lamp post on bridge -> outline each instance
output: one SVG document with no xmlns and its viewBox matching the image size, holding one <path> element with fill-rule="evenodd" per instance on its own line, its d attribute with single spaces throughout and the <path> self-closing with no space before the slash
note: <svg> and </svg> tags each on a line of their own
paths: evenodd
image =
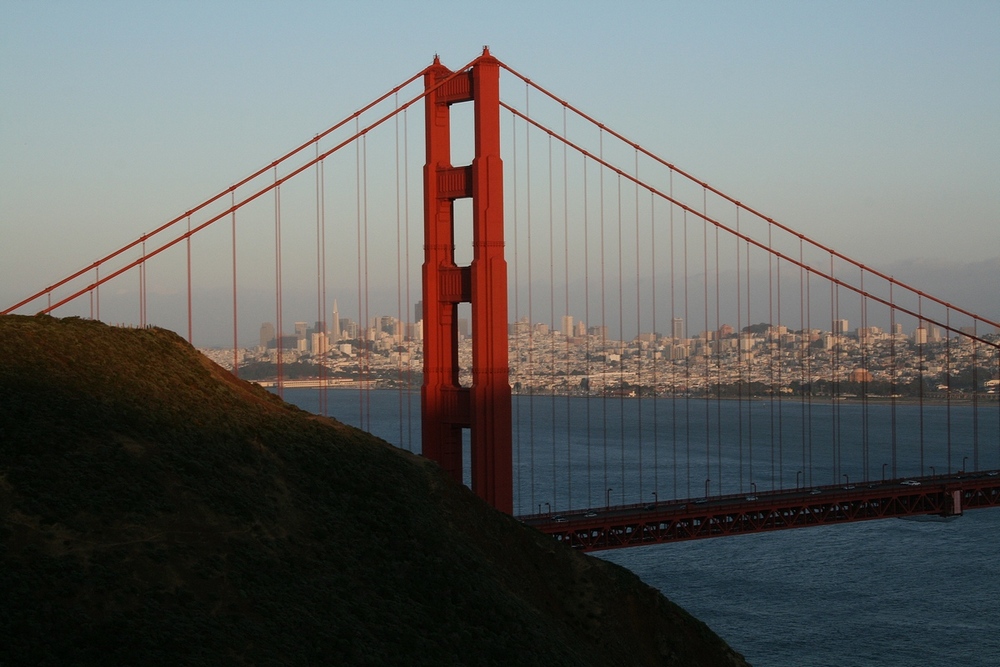
<svg viewBox="0 0 1000 667">
<path fill-rule="evenodd" d="M 799 490 L 800 487 L 799 484 L 800 477 L 803 473 L 803 471 L 799 470 L 796 474 L 796 490 Z"/>
<path fill-rule="evenodd" d="M 705 483 L 705 498 L 707 499 L 709 496 L 709 487 L 711 480 L 706 478 Z"/>
<path fill-rule="evenodd" d="M 849 480 L 849 475 L 845 473 L 843 475 L 845 479 L 845 484 L 844 488 L 846 489 L 850 489 L 851 487 Z"/>
<path fill-rule="evenodd" d="M 931 473 L 932 478 L 935 478 L 936 476 L 936 471 L 934 466 L 929 466 Z"/>
<path fill-rule="evenodd" d="M 606 510 L 610 509 L 610 494 L 613 490 L 613 488 L 608 488 L 606 491 Z"/>
<path fill-rule="evenodd" d="M 550 503 L 546 502 L 544 503 L 546 506 L 547 510 L 547 514 L 550 514 L 551 516 L 551 507 Z"/>
<path fill-rule="evenodd" d="M 885 474 L 886 468 L 888 464 L 883 462 L 882 467 L 882 481 L 884 484 L 885 480 Z"/>
<path fill-rule="evenodd" d="M 966 464 L 968 457 L 969 456 L 963 456 L 963 461 L 962 470 L 963 474 L 966 470 Z"/>
</svg>

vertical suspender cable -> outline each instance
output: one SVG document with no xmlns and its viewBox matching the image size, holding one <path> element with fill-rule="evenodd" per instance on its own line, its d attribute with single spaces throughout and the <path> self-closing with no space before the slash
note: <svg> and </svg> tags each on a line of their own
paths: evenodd
<svg viewBox="0 0 1000 667">
<path fill-rule="evenodd" d="M 361 142 L 360 138 L 355 140 L 355 163 L 356 171 L 355 175 L 356 189 L 355 193 L 356 207 L 356 233 L 357 301 L 358 315 L 357 336 L 359 349 L 357 353 L 358 365 L 358 423 L 363 429 L 365 417 L 365 387 L 367 380 L 367 332 L 368 324 L 365 318 L 363 308 L 363 288 L 362 241 L 363 237 L 362 222 L 362 193 Z M 357 118 L 355 132 L 358 132 L 359 124 Z"/>
<path fill-rule="evenodd" d="M 548 337 L 549 347 L 549 362 L 550 366 L 549 391 L 551 434 L 552 482 L 553 505 L 558 506 L 557 468 L 556 401 L 556 355 L 554 330 L 556 330 L 554 295 L 554 207 L 553 174 L 552 137 L 551 133 L 548 137 L 547 149 L 548 153 L 548 213 L 549 247 L 549 318 L 551 323 Z"/>
<path fill-rule="evenodd" d="M 838 446 L 839 440 L 837 429 L 839 424 L 838 417 L 839 413 L 837 404 L 838 386 L 836 379 L 836 375 L 839 359 L 840 341 L 837 306 L 836 284 L 830 280 L 830 309 L 831 335 L 833 336 L 831 354 L 832 363 L 829 364 L 830 372 L 830 396 L 832 423 L 831 428 L 832 483 L 836 483 L 838 479 L 838 471 L 839 457 Z M 830 276 L 834 276 L 834 256 L 830 254 Z"/>
<path fill-rule="evenodd" d="M 924 474 L 925 465 L 924 454 L 924 378 L 923 374 L 924 370 L 924 358 L 923 349 L 926 337 L 926 330 L 924 321 L 922 317 L 922 297 L 918 293 L 918 327 L 917 336 L 918 358 L 918 393 L 919 415 L 919 423 L 920 475 Z"/>
<path fill-rule="evenodd" d="M 656 228 L 655 211 L 656 198 L 650 190 L 650 247 L 651 285 L 651 322 L 653 346 L 652 350 L 652 377 L 651 381 L 652 391 L 653 419 L 653 461 L 654 477 L 653 484 L 654 492 L 659 493 L 659 459 L 658 454 L 660 446 L 659 435 L 659 413 L 658 409 L 659 383 L 658 371 L 661 342 L 657 329 L 657 294 L 656 287 L 657 283 L 656 260 L 657 254 L 655 228 Z"/>
<path fill-rule="evenodd" d="M 685 355 L 684 372 L 685 376 L 684 389 L 685 411 L 685 455 L 687 471 L 687 483 L 686 496 L 691 498 L 691 416 L 690 412 L 691 380 L 690 359 L 691 347 L 689 343 L 690 338 L 686 329 L 690 323 L 689 310 L 688 230 L 687 215 L 687 210 L 683 209 L 683 271 L 684 313 L 683 324 L 685 328 L 682 332 L 685 340 Z"/>
<path fill-rule="evenodd" d="M 571 315 L 569 283 L 569 224 L 568 173 L 568 148 L 565 140 L 567 136 L 567 113 L 565 105 L 563 111 L 563 191 L 563 216 L 564 288 L 564 311 L 567 316 Z M 573 508 L 572 492 L 573 488 L 572 471 L 572 428 L 570 395 L 572 389 L 569 385 L 571 368 L 570 351 L 570 338 L 574 333 L 566 330 L 565 334 L 566 380 L 567 384 L 565 401 L 566 437 L 568 478 L 567 483 L 567 506 Z"/>
<path fill-rule="evenodd" d="M 282 300 L 282 288 L 281 281 L 282 277 L 281 260 L 281 216 L 280 185 L 275 185 L 274 191 L 275 268 L 276 326 L 276 385 L 279 396 L 283 398 L 283 349 Z M 274 181 L 278 182 L 277 167 L 274 167 Z"/>
<path fill-rule="evenodd" d="M 326 397 L 325 378 L 326 380 L 324 352 L 321 341 L 326 334 L 326 325 L 323 314 L 322 265 L 322 250 L 321 207 L 320 203 L 321 187 L 320 162 L 316 161 L 314 168 L 315 252 L 316 317 L 318 340 L 317 345 L 311 346 L 314 359 L 317 363 L 317 373 L 319 378 L 318 397 L 319 413 L 325 415 L 324 402 Z M 318 137 L 314 145 L 317 158 L 319 151 Z"/>
<path fill-rule="evenodd" d="M 526 190 L 527 274 L 528 296 L 528 383 L 529 425 L 529 451 L 531 478 L 532 502 L 534 505 L 535 491 L 535 483 L 534 412 L 535 394 L 534 377 L 534 367 L 536 361 L 534 343 L 533 285 L 532 246 L 532 203 L 531 158 L 530 143 L 531 127 L 526 124 L 525 132 Z M 529 90 L 526 85 L 525 96 L 526 116 L 529 108 Z"/>
<path fill-rule="evenodd" d="M 777 368 L 777 430 L 778 458 L 777 483 L 772 479 L 772 488 L 783 488 L 784 484 L 783 467 L 784 458 L 783 453 L 783 396 L 782 392 L 784 379 L 783 374 L 783 346 L 784 329 L 781 311 L 781 257 L 775 257 L 776 287 L 776 321 L 779 327 L 777 331 L 778 341 L 776 350 Z"/>
<path fill-rule="evenodd" d="M 976 336 L 977 338 L 976 330 L 978 321 L 974 319 L 972 325 L 973 332 L 971 373 L 972 377 L 972 417 L 973 439 L 973 471 L 979 472 L 979 426 L 978 393 L 979 387 L 977 366 L 978 362 L 977 354 L 978 350 Z"/>
<path fill-rule="evenodd" d="M 674 324 L 676 317 L 675 260 L 675 240 L 674 217 L 676 206 L 670 202 L 669 209 L 670 287 L 671 333 L 670 363 L 671 409 L 672 472 L 673 472 L 672 484 L 673 498 L 680 498 L 678 479 L 678 462 L 677 439 L 678 435 L 677 422 L 677 375 L 675 359 L 678 355 L 676 351 L 681 341 L 676 335 Z M 673 201 L 673 182 L 674 172 L 671 168 L 668 175 L 670 196 Z M 690 498 L 690 488 L 686 496 Z"/>
<path fill-rule="evenodd" d="M 237 260 L 236 227 L 235 188 L 231 190 L 231 209 L 232 207 L 231 222 L 232 254 L 233 303 L 233 373 L 239 378 L 238 332 L 237 289 Z"/>
<path fill-rule="evenodd" d="M 511 146 L 512 156 L 509 167 L 505 172 L 505 183 L 510 182 L 510 187 L 505 190 L 510 193 L 513 210 L 509 212 L 513 253 L 512 267 L 513 277 L 509 279 L 513 295 L 513 319 L 510 324 L 514 342 L 512 354 L 509 354 L 509 372 L 512 377 L 520 378 L 520 340 L 518 328 L 520 283 L 519 279 L 518 220 L 518 169 L 517 128 L 518 118 L 511 113 Z M 518 379 L 512 389 L 512 452 L 514 472 L 515 498 L 515 506 L 524 509 L 524 496 L 522 492 L 521 476 L 520 401 L 517 395 L 520 388 Z"/>
<path fill-rule="evenodd" d="M 872 344 L 872 337 L 868 328 L 867 301 L 864 284 L 865 270 L 861 267 L 860 274 L 860 288 L 862 293 L 861 302 L 861 327 L 859 333 L 859 344 L 861 355 L 861 371 L 860 376 L 862 412 L 862 463 L 863 469 L 862 480 L 867 481 L 869 477 L 869 404 L 868 399 L 869 385 L 867 377 L 869 365 L 868 356 L 868 346 Z"/>
<path fill-rule="evenodd" d="M 710 452 L 711 431 L 710 418 L 712 398 L 710 387 L 711 337 L 709 322 L 709 285 L 708 233 L 707 212 L 707 189 L 703 188 L 703 204 L 702 213 L 704 217 L 702 222 L 703 234 L 703 251 L 702 255 L 703 265 L 703 296 L 704 318 L 704 332 L 700 337 L 702 344 L 701 352 L 705 361 L 704 366 L 705 373 L 703 391 L 704 400 L 705 446 L 706 479 L 710 479 L 712 475 L 711 469 Z M 723 493 L 720 486 L 719 494 Z M 722 480 L 717 480 L 718 484 Z"/>
<path fill-rule="evenodd" d="M 640 229 L 639 174 L 638 151 L 635 149 L 635 174 L 636 180 L 634 189 L 635 209 L 635 260 L 636 282 L 636 379 L 635 384 L 636 390 L 638 463 L 639 483 L 638 487 L 639 501 L 643 503 L 643 414 L 642 410 L 644 398 L 642 390 L 642 359 L 643 353 L 642 342 L 638 337 L 641 332 L 641 312 L 640 273 L 641 256 L 640 251 Z"/>
<path fill-rule="evenodd" d="M 588 165 L 587 156 L 582 157 L 583 179 L 584 255 L 584 325 L 589 328 L 591 324 L 590 316 L 589 227 L 590 221 Z M 592 491 L 592 457 L 593 439 L 591 427 L 591 340 L 590 331 L 586 330 L 585 337 L 586 390 L 585 395 L 586 415 L 587 461 L 587 494 L 588 502 L 592 507 L 595 503 Z"/>
<path fill-rule="evenodd" d="M 320 414 L 328 416 L 327 362 L 329 350 L 329 330 L 327 326 L 325 303 L 326 299 L 325 286 L 326 282 L 325 271 L 325 218 L 324 161 L 319 160 L 316 164 L 315 181 L 316 213 L 317 309 L 317 346 L 314 346 L 313 353 L 318 362 L 318 372 L 320 381 L 319 392 L 319 402 Z M 319 156 L 319 137 L 317 136 L 315 146 L 316 155 Z"/>
<path fill-rule="evenodd" d="M 363 221 L 364 237 L 363 252 L 364 280 L 364 322 L 370 326 L 371 320 L 369 305 L 369 297 L 370 293 L 369 286 L 368 201 L 367 157 L 367 133 L 361 137 L 363 155 L 362 168 L 363 182 L 362 186 L 363 198 Z M 375 342 L 366 340 L 364 348 L 365 352 L 366 380 L 364 389 L 365 403 L 365 430 L 371 432 L 371 383 L 370 372 L 372 352 L 371 346 Z"/>
<path fill-rule="evenodd" d="M 404 152 L 403 160 L 404 170 L 404 208 L 405 252 L 405 265 L 406 285 L 405 290 L 406 316 L 413 312 L 411 299 L 410 226 L 408 134 L 408 108 L 403 110 L 403 120 L 404 134 L 403 138 Z M 407 413 L 406 417 L 407 429 L 406 443 L 409 451 L 414 451 L 413 438 L 413 412 L 412 408 L 413 390 L 414 338 L 416 334 L 416 321 L 412 330 L 404 332 L 407 342 L 407 371 L 405 384 L 407 388 Z"/>
<path fill-rule="evenodd" d="M 799 386 L 800 408 L 801 468 L 804 483 L 804 477 L 808 468 L 807 463 L 806 396 L 806 387 L 809 380 L 806 370 L 807 356 L 811 350 L 811 333 L 807 328 L 805 310 L 808 304 L 805 298 L 805 276 L 803 250 L 803 239 L 799 238 L 799 254 L 800 302 L 799 306 L 800 318 L 799 328 L 800 332 L 800 338 L 798 343 L 799 367 Z M 799 486 L 799 475 L 796 474 L 796 490 Z"/>
<path fill-rule="evenodd" d="M 754 440 L 753 423 L 753 394 L 751 378 L 751 364 L 750 355 L 751 331 L 750 327 L 752 322 L 751 315 L 751 269 L 750 256 L 751 244 L 747 240 L 746 245 L 746 261 L 745 265 L 746 277 L 746 300 L 748 331 L 747 344 L 748 348 L 746 357 L 747 369 L 748 402 L 747 421 L 747 445 L 748 467 L 748 480 L 749 484 L 754 484 L 754 471 L 753 444 Z"/>
<path fill-rule="evenodd" d="M 847 333 L 840 316 L 839 301 L 839 286 L 834 283 L 835 293 L 835 316 L 840 333 L 834 355 L 835 363 L 832 369 L 836 388 L 834 407 L 835 421 L 834 426 L 836 458 L 836 471 L 834 476 L 833 483 L 838 483 L 842 474 L 843 456 L 842 437 L 843 433 L 842 424 L 842 408 L 841 404 L 843 375 L 840 370 L 841 356 L 843 352 L 841 342 Z M 833 276 L 833 259 L 831 255 L 831 276 Z"/>
<path fill-rule="evenodd" d="M 145 239 L 143 239 L 141 251 L 143 260 L 142 264 L 140 266 L 140 286 L 141 290 L 140 295 L 140 325 L 145 328 L 147 324 L 146 295 L 147 295 L 146 284 Z"/>
<path fill-rule="evenodd" d="M 898 371 L 896 353 L 896 324 L 895 320 L 896 310 L 893 295 L 893 285 L 890 281 L 889 286 L 890 316 L 890 329 L 891 333 L 890 342 L 891 373 L 890 380 L 890 427 L 891 473 L 892 478 L 898 478 L 897 465 L 897 387 Z"/>
<path fill-rule="evenodd" d="M 510 172 L 513 209 L 512 218 L 514 256 L 513 260 L 514 274 L 514 328 L 515 350 L 514 361 L 511 371 L 516 373 L 520 378 L 521 348 L 521 332 L 519 326 L 520 311 L 519 298 L 520 293 L 519 270 L 518 213 L 519 213 L 518 186 L 517 117 L 511 114 L 512 168 Z M 514 433 L 515 478 L 518 498 L 518 506 L 523 507 L 521 476 L 522 463 L 521 458 L 521 425 L 520 412 L 521 400 L 518 396 L 514 401 L 513 411 Z M 534 498 L 532 489 L 530 508 L 534 508 Z"/>
<path fill-rule="evenodd" d="M 744 439 L 743 426 L 744 347 L 744 331 L 742 323 L 742 275 L 740 239 L 735 238 L 737 314 L 736 322 L 737 346 L 737 368 L 738 372 L 737 395 L 737 432 L 738 450 L 738 489 L 740 493 L 744 493 L 744 485 L 743 472 L 744 468 L 743 453 L 743 443 Z M 741 208 L 736 206 L 736 233 L 740 234 L 740 214 Z M 749 371 L 746 376 L 749 381 Z M 747 350 L 747 363 L 749 363 Z"/>
<path fill-rule="evenodd" d="M 946 383 L 946 432 L 947 454 L 947 471 L 950 475 L 952 471 L 952 438 L 951 427 L 952 423 L 951 416 L 951 394 L 952 388 L 951 377 L 952 373 L 951 366 L 951 338 L 950 315 L 950 308 L 946 307 L 946 343 L 945 347 L 946 365 L 946 371 L 945 375 Z"/>
<path fill-rule="evenodd" d="M 768 357 L 769 379 L 770 384 L 768 401 L 769 405 L 771 455 L 771 489 L 775 488 L 776 471 L 775 448 L 775 363 L 776 355 L 780 364 L 780 335 L 778 339 L 779 343 L 776 350 L 775 337 L 780 329 L 775 323 L 773 302 L 774 291 L 773 267 L 775 260 L 772 248 L 772 227 L 768 226 L 768 233 L 768 332 L 767 336 L 768 344 Z"/>
<path fill-rule="evenodd" d="M 186 247 L 187 296 L 187 316 L 188 342 L 193 345 L 193 320 L 192 297 L 192 280 L 191 257 L 191 225 L 190 216 L 187 216 L 187 233 L 185 241 Z"/>
<path fill-rule="evenodd" d="M 702 343 L 701 353 L 705 360 L 705 377 L 703 391 L 704 395 L 705 419 L 705 480 L 712 479 L 712 438 L 711 409 L 712 398 L 711 383 L 712 342 L 709 338 L 711 335 L 708 320 L 708 222 L 704 221 L 708 218 L 708 189 L 701 188 L 701 211 L 704 216 L 701 227 L 702 249 L 702 270 L 704 277 L 702 281 L 702 295 L 705 312 L 704 327 L 704 333 L 699 336 Z M 705 495 L 708 495 L 707 481 Z M 721 487 L 718 495 L 722 495 Z"/>
<path fill-rule="evenodd" d="M 610 498 L 611 489 L 608 485 L 608 474 L 607 393 L 608 352 L 607 347 L 607 326 L 605 294 L 606 283 L 605 276 L 605 212 L 604 199 L 605 195 L 604 180 L 604 167 L 599 167 L 600 222 L 600 256 L 601 278 L 601 353 L 603 360 L 602 385 L 602 396 L 603 424 L 602 422 L 604 488 L 607 489 L 606 499 Z M 603 164 L 603 145 L 604 139 L 603 128 L 599 128 L 600 149 L 599 156 Z"/>
<path fill-rule="evenodd" d="M 142 249 L 142 264 L 139 265 L 139 326 L 146 327 L 146 245 L 145 234 L 143 234 Z"/>
<path fill-rule="evenodd" d="M 722 438 L 722 403 L 721 396 L 722 374 L 722 345 L 721 332 L 722 328 L 720 298 L 720 265 L 719 242 L 719 227 L 714 225 L 715 233 L 715 322 L 716 334 L 715 347 L 716 369 L 716 433 L 717 465 L 720 493 L 722 492 L 723 473 Z"/>
<path fill-rule="evenodd" d="M 809 391 L 806 398 L 807 424 L 807 436 L 808 464 L 807 469 L 804 473 L 803 484 L 808 480 L 808 484 L 812 486 L 813 460 L 812 399 L 814 387 L 813 368 L 812 363 L 813 357 L 811 345 L 810 350 L 806 358 L 806 371 L 809 384 Z M 811 344 L 812 333 L 811 320 L 811 273 L 807 272 L 805 277 L 806 285 L 806 328 L 809 332 Z M 802 242 L 800 238 L 800 249 Z"/>
<path fill-rule="evenodd" d="M 623 229 L 622 206 L 622 188 L 621 175 L 617 176 L 617 197 L 618 267 L 618 299 L 619 321 L 617 345 L 619 364 L 619 432 L 620 454 L 620 480 L 622 504 L 624 504 L 626 491 L 625 486 L 625 407 L 624 376 L 625 357 L 623 348 L 625 336 L 623 328 L 624 323 L 623 308 L 624 295 L 623 288 L 623 244 L 622 233 Z"/>
<path fill-rule="evenodd" d="M 323 416 L 329 416 L 329 389 L 326 381 L 328 374 L 327 360 L 329 356 L 331 343 L 328 332 L 332 327 L 328 328 L 327 311 L 327 276 L 326 243 L 325 239 L 326 227 L 325 196 L 326 192 L 325 183 L 325 161 L 320 161 L 319 166 L 320 170 L 319 175 L 320 194 L 321 260 L 320 295 L 321 309 L 320 314 L 322 325 L 324 357 L 321 367 L 322 377 L 324 381 L 321 394 L 322 402 L 322 412 Z"/>
<path fill-rule="evenodd" d="M 395 179 L 396 229 L 396 283 L 397 315 L 394 330 L 394 348 L 399 356 L 397 362 L 397 402 L 399 426 L 399 446 L 404 448 L 404 392 L 408 395 L 408 389 L 404 381 L 403 358 L 399 350 L 403 349 L 405 337 L 405 324 L 403 306 L 402 286 L 403 282 L 402 269 L 402 245 L 404 241 L 403 237 L 401 208 L 402 204 L 400 176 L 400 150 L 399 113 L 394 118 L 395 140 L 394 146 L 395 154 L 395 167 L 394 171 Z M 395 101 L 398 110 L 398 94 Z"/>
</svg>

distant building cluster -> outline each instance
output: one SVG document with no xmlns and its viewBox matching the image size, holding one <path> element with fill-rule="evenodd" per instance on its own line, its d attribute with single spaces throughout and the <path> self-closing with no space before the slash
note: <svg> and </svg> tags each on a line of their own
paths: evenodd
<svg viewBox="0 0 1000 667">
<path fill-rule="evenodd" d="M 721 393 L 737 388 L 752 393 L 811 394 L 864 392 L 868 395 L 912 395 L 913 390 L 996 396 L 1000 390 L 997 348 L 977 343 L 964 332 L 946 337 L 938 327 L 919 326 L 907 334 L 897 322 L 889 332 L 873 325 L 851 329 L 847 319 L 833 319 L 830 331 L 816 328 L 794 330 L 779 324 L 757 324 L 736 330 L 731 324 L 689 335 L 682 317 L 671 318 L 669 336 L 647 331 L 625 341 L 611 337 L 606 326 L 592 326 L 565 314 L 558 328 L 523 317 L 509 325 L 510 382 L 514 392 L 578 395 L 615 394 L 633 396 Z M 379 387 L 418 387 L 421 381 L 423 327 L 421 302 L 416 303 L 413 323 L 391 316 L 376 316 L 363 325 L 341 316 L 335 299 L 330 324 L 296 322 L 292 331 L 279 335 L 273 322 L 261 325 L 259 346 L 235 355 L 241 367 L 257 367 L 260 374 L 274 376 L 277 362 L 297 367 L 300 377 L 323 378 L 335 385 L 363 381 Z M 458 320 L 460 383 L 470 385 L 472 344 L 466 319 Z M 232 350 L 204 350 L 220 364 L 232 368 L 235 359 Z M 999 334 L 989 334 L 986 339 L 1000 340 Z"/>
</svg>

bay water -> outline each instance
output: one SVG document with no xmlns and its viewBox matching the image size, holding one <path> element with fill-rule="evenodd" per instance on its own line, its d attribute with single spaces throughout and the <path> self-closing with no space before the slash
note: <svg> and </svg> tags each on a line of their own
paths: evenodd
<svg viewBox="0 0 1000 667">
<path fill-rule="evenodd" d="M 916 667 L 931 666 L 1000 667 L 1000 512 L 1000 508 L 967 511 L 961 518 L 912 520 L 890 519 L 596 552 L 595 556 L 624 566 L 705 623 L 757 667 L 844 666 Z M 531 514 L 636 502 L 666 502 L 722 493 L 739 493 L 839 483 L 879 483 L 880 479 L 1000 469 L 1000 412 L 995 402 L 981 405 L 871 405 L 783 401 L 615 400 L 514 396 L 515 514 Z M 284 399 L 312 412 L 323 412 L 412 451 L 419 451 L 419 394 L 415 392 L 328 390 L 323 406 L 318 389 L 284 389 Z"/>
</svg>

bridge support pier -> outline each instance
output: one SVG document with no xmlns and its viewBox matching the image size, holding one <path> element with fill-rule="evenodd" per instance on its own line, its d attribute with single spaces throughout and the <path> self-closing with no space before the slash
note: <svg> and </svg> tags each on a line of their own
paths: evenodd
<svg viewBox="0 0 1000 667">
<path fill-rule="evenodd" d="M 949 492 L 945 492 L 945 499 L 943 516 L 960 516 L 963 514 L 962 495 L 962 490 L 958 489 Z"/>
<path fill-rule="evenodd" d="M 456 481 L 463 482 L 462 429 L 470 429 L 472 490 L 498 510 L 513 513 L 511 418 L 507 332 L 507 269 L 504 254 L 502 161 L 500 157 L 499 64 L 486 49 L 469 70 L 454 74 L 437 60 L 425 73 L 426 159 L 424 170 L 424 197 L 425 249 L 423 277 L 424 375 L 421 391 L 422 448 L 424 455 L 438 462 Z M 452 167 L 450 151 L 450 105 L 470 101 L 474 102 L 475 154 L 471 165 Z M 472 197 L 473 258 L 470 266 L 457 266 L 455 261 L 454 200 Z M 460 386 L 458 356 L 458 303 L 471 303 L 472 386 Z"/>
</svg>

